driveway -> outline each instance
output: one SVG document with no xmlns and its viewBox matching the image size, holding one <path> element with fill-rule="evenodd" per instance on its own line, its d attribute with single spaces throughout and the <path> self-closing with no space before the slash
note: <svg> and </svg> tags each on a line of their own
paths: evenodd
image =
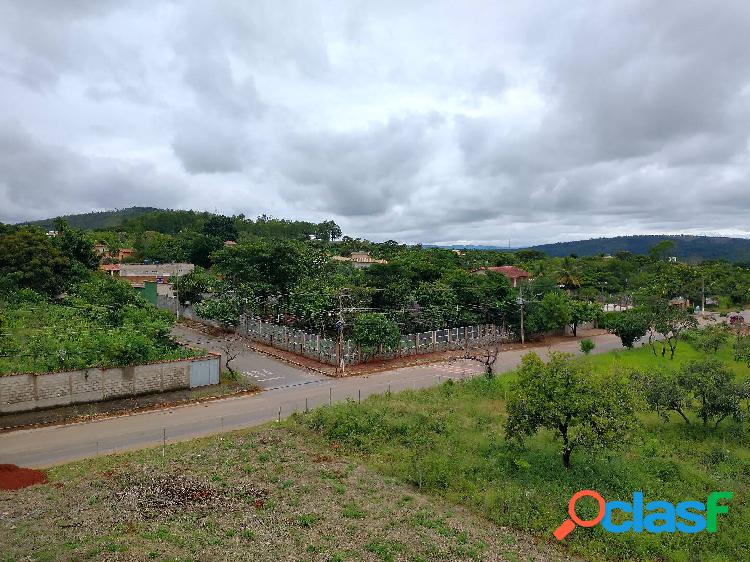
<svg viewBox="0 0 750 562">
<path fill-rule="evenodd" d="M 308 373 L 248 350 L 236 364 L 249 372 L 258 371 L 265 378 L 275 380 L 262 380 L 268 390 L 257 395 L 236 397 L 119 417 L 75 424 L 16 431 L 0 435 L 0 463 L 11 463 L 23 466 L 42 467 L 98 455 L 153 446 L 260 424 L 288 416 L 294 412 L 348 399 L 361 400 L 372 394 L 434 386 L 450 378 L 459 379 L 474 376 L 481 372 L 481 366 L 475 362 L 458 361 L 409 367 L 362 376 L 339 379 L 329 379 Z M 496 369 L 498 373 L 514 369 L 530 348 L 503 352 L 498 359 Z M 621 347 L 619 339 L 610 334 L 593 337 L 597 345 L 595 354 Z M 579 353 L 577 340 L 557 344 L 550 348 L 533 348 L 544 358 L 550 350 Z M 204 345 L 215 345 L 206 335 L 200 334 Z M 273 385 L 274 381 L 287 383 Z"/>
</svg>

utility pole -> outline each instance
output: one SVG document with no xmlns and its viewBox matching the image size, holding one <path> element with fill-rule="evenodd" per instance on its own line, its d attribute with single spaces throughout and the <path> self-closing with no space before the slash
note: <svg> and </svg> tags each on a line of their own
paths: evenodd
<svg viewBox="0 0 750 562">
<path fill-rule="evenodd" d="M 525 343 L 524 322 L 524 308 L 523 289 L 522 291 L 523 285 L 519 285 L 519 295 L 518 302 L 520 305 L 520 321 L 521 343 L 523 344 Z"/>
<path fill-rule="evenodd" d="M 176 297 L 176 318 L 179 322 L 179 309 L 180 305 L 179 296 L 179 267 L 178 265 L 175 271 L 176 281 L 174 284 Z"/>
<path fill-rule="evenodd" d="M 343 310 L 343 300 L 344 294 L 341 290 L 338 295 L 339 305 L 337 328 L 339 332 L 338 351 L 338 359 L 337 372 L 340 368 L 340 373 L 344 374 L 345 370 L 344 347 L 344 330 L 345 324 Z"/>
</svg>

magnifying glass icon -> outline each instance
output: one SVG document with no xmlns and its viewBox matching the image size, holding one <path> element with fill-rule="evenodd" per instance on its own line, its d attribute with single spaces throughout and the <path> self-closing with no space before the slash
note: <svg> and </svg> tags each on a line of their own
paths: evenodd
<svg viewBox="0 0 750 562">
<path fill-rule="evenodd" d="M 605 501 L 601 495 L 597 492 L 592 490 L 582 490 L 573 495 L 569 501 L 568 512 L 570 518 L 564 521 L 553 533 L 556 539 L 560 541 L 564 539 L 568 534 L 574 530 L 576 526 L 587 527 L 592 527 L 598 524 L 603 518 L 605 514 Z M 578 517 L 575 511 L 575 504 L 581 497 L 592 497 L 599 503 L 599 513 L 594 519 L 588 520 L 583 520 Z"/>
</svg>

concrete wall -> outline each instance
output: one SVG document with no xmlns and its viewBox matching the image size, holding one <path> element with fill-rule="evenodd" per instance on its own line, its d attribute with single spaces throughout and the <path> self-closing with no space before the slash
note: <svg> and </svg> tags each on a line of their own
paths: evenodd
<svg viewBox="0 0 750 562">
<path fill-rule="evenodd" d="M 125 367 L 105 369 L 94 368 L 90 369 L 57 373 L 23 374 L 0 376 L 0 413 L 18 412 L 72 404 L 105 400 L 122 397 L 188 388 L 190 387 L 190 366 L 192 362 L 204 363 L 208 361 L 221 362 L 218 355 L 206 357 L 137 365 Z"/>
</svg>

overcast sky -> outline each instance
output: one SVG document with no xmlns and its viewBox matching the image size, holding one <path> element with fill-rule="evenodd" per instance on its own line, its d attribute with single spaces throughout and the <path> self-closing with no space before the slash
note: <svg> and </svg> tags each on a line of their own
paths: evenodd
<svg viewBox="0 0 750 562">
<path fill-rule="evenodd" d="M 343 0 L 308 1 L 0 0 L 0 221 L 13 222 L 76 212 L 143 205 L 317 220 L 334 218 L 348 235 L 415 242 L 521 244 L 631 233 L 711 233 L 750 236 L 750 1 L 744 0 L 471 1 Z"/>
</svg>

